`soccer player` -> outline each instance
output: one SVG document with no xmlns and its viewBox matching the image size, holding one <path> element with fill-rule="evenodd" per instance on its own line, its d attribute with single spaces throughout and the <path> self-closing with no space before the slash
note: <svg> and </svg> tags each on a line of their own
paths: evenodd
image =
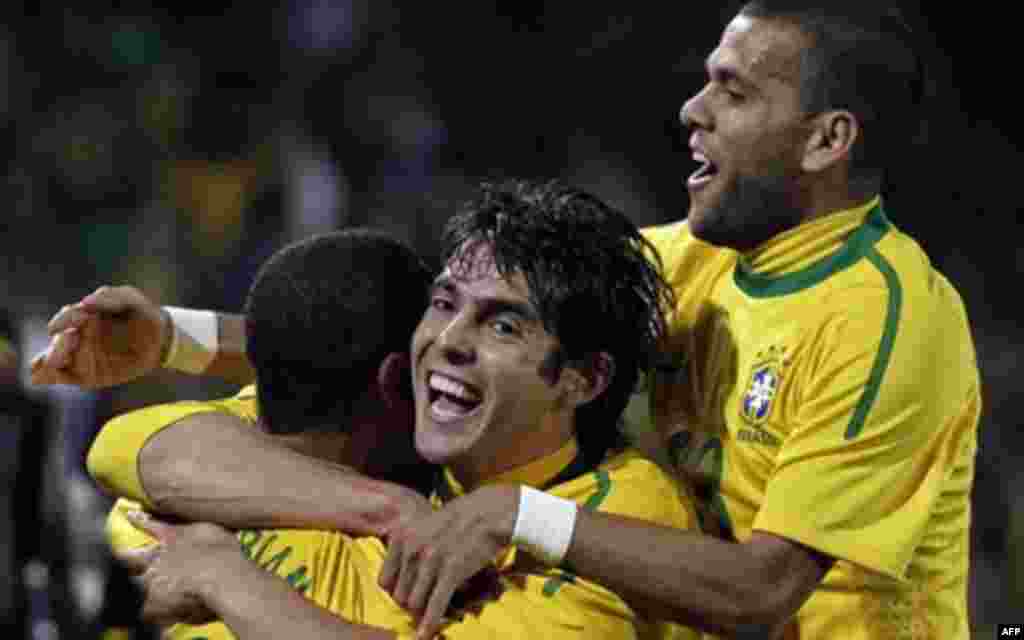
<svg viewBox="0 0 1024 640">
<path fill-rule="evenodd" d="M 446 237 L 447 269 L 434 283 L 431 301 L 412 341 L 416 408 L 416 449 L 426 460 L 445 465 L 433 492 L 436 503 L 445 503 L 478 486 L 507 483 L 526 484 L 533 499 L 542 503 L 556 494 L 585 509 L 616 513 L 674 528 L 692 527 L 694 519 L 675 482 L 654 464 L 622 446 L 617 422 L 642 370 L 647 367 L 663 335 L 668 288 L 646 256 L 650 248 L 627 218 L 589 195 L 554 183 L 512 183 L 484 188 L 479 199 L 450 223 Z M 386 551 L 379 539 L 332 535 L 337 542 L 318 564 L 333 575 L 327 611 L 308 603 L 240 557 L 226 532 L 208 524 L 175 529 L 145 575 L 151 598 L 146 610 L 154 620 L 194 619 L 197 601 L 228 623 L 239 637 L 334 634 L 330 637 L 388 637 L 413 634 L 417 621 L 377 585 Z M 470 591 L 443 632 L 446 637 L 684 637 L 688 630 L 648 621 L 620 596 L 563 568 L 547 569 L 528 556 L 499 544 L 484 551 L 500 576 L 498 593 L 488 600 Z M 334 502 L 333 485 L 310 485 L 310 490 Z M 389 539 L 414 521 L 400 520 L 384 532 Z M 165 526 L 142 524 L 158 535 Z M 136 468 L 130 455 L 118 465 Z M 91 456 L 93 471 L 102 464 Z"/>
<path fill-rule="evenodd" d="M 920 108 L 921 66 L 904 21 L 870 3 L 755 0 L 730 21 L 706 62 L 708 82 L 680 111 L 699 168 L 687 181 L 691 204 L 687 220 L 645 231 L 664 259 L 665 275 L 677 292 L 666 361 L 655 370 L 651 411 L 680 471 L 697 487 L 704 529 L 718 537 L 641 526 L 621 518 L 578 511 L 566 560 L 579 572 L 623 592 L 638 591 L 671 609 L 674 618 L 730 637 L 877 638 L 969 638 L 967 601 L 970 501 L 981 399 L 977 362 L 965 310 L 958 292 L 931 264 L 919 245 L 891 223 L 881 195 L 887 164 L 905 150 Z M 552 528 L 551 511 L 520 505 L 516 519 L 517 491 L 471 496 L 408 533 L 398 557 L 386 564 L 385 581 L 443 593 L 475 569 L 470 548 L 449 533 L 462 521 L 492 522 L 485 537 L 509 541 L 520 524 L 544 517 Z M 438 572 L 416 555 L 428 547 L 460 571 Z M 531 542 L 543 546 L 547 533 Z"/>
<path fill-rule="evenodd" d="M 431 466 L 415 455 L 410 424 L 414 407 L 409 387 L 408 339 L 422 315 L 433 274 L 412 250 L 383 233 L 354 229 L 309 238 L 278 251 L 260 269 L 248 294 L 245 312 L 247 351 L 256 372 L 256 381 L 233 398 L 215 402 L 183 402 L 152 407 L 116 418 L 105 427 L 90 451 L 90 467 L 106 470 L 105 485 L 130 487 L 124 493 L 141 502 L 119 500 L 108 519 L 108 532 L 115 550 L 135 547 L 153 542 L 126 519 L 129 511 L 154 506 L 132 465 L 103 467 L 103 461 L 131 458 L 133 449 L 167 425 L 186 420 L 197 421 L 200 429 L 213 420 L 251 432 L 272 452 L 276 446 L 295 453 L 291 459 L 318 460 L 322 467 L 352 470 L 379 479 L 400 479 L 424 491 L 432 476 Z M 237 535 L 245 556 L 324 608 L 332 604 L 334 576 L 325 562 L 340 551 L 339 535 L 321 531 L 243 529 Z M 382 495 L 401 500 L 406 512 L 431 511 L 426 499 L 408 490 L 359 477 L 354 487 L 369 486 L 376 490 L 346 496 L 340 484 L 332 501 L 366 509 Z M 183 624 L 171 626 L 163 637 L 184 640 L 196 638 L 223 639 L 234 637 L 220 622 L 196 627 Z M 278 483 L 300 493 L 285 469 L 271 467 L 263 481 Z M 258 464 L 260 452 L 240 450 L 236 464 Z M 197 622 L 209 616 L 193 614 L 185 618 Z"/>
<path fill-rule="evenodd" d="M 980 405 L 979 375 L 967 319 L 959 295 L 914 242 L 890 222 L 880 197 L 889 163 L 905 152 L 921 101 L 921 65 L 904 22 L 869 3 L 750 2 L 731 20 L 707 60 L 708 82 L 681 110 L 700 169 L 686 181 L 691 199 L 688 220 L 645 232 L 664 257 L 664 275 L 677 292 L 666 361 L 657 367 L 652 380 L 652 412 L 680 471 L 696 485 L 704 526 L 719 538 L 659 529 L 578 509 L 566 560 L 577 571 L 617 590 L 658 601 L 674 618 L 720 634 L 817 638 L 968 637 L 967 585 L 970 502 Z M 538 510 L 516 490 L 484 486 L 403 533 L 384 569 L 384 583 L 402 601 L 428 601 L 422 627 L 433 630 L 452 588 L 475 571 L 472 544 L 453 535 L 461 522 L 489 523 L 479 538 L 550 547 L 547 535 L 521 537 L 540 518 L 553 524 L 550 505 Z M 445 560 L 424 564 L 416 553 L 426 546 Z"/>
</svg>

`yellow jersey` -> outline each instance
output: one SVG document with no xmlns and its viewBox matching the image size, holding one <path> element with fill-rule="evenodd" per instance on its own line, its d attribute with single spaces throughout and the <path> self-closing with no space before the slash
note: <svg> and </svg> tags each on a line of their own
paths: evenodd
<svg viewBox="0 0 1024 640">
<path fill-rule="evenodd" d="M 652 375 L 650 410 L 655 427 L 667 441 L 674 464 L 694 486 L 702 528 L 709 532 L 744 542 L 755 529 L 791 539 L 838 559 L 797 615 L 786 637 L 864 639 L 969 638 L 967 589 L 970 501 L 981 402 L 979 372 L 965 311 L 958 292 L 932 266 L 919 246 L 888 222 L 878 197 L 863 206 L 825 216 L 782 234 L 747 255 L 711 246 L 694 238 L 685 221 L 644 230 L 663 260 L 664 272 L 677 296 L 666 357 Z"/>
<path fill-rule="evenodd" d="M 463 596 L 440 636 L 451 640 L 487 638 L 645 638 L 669 640 L 685 640 L 698 637 L 693 631 L 673 624 L 646 620 L 615 593 L 573 574 L 569 568 L 545 568 L 510 547 L 496 560 L 497 592 Z M 304 530 L 248 530 L 237 533 L 244 554 L 268 571 L 273 572 L 318 605 L 347 620 L 395 631 L 400 638 L 415 636 L 415 620 L 376 585 L 387 551 L 378 538 L 355 538 L 339 532 Z M 696 513 L 680 491 L 680 485 L 657 465 L 633 451 L 620 452 L 595 469 L 573 474 L 577 451 L 574 440 L 555 453 L 494 478 L 491 482 L 530 484 L 579 503 L 582 508 L 620 514 L 682 529 L 696 528 Z M 133 498 L 147 500 L 134 468 L 138 454 L 147 439 L 161 428 L 199 411 L 227 411 L 253 422 L 255 418 L 254 398 L 244 391 L 238 397 L 216 403 L 180 403 L 148 408 L 116 418 L 118 432 L 130 434 L 119 440 L 98 441 L 99 450 L 90 453 L 90 471 L 106 475 L 108 487 L 135 492 Z M 135 529 L 123 514 L 140 504 L 121 499 L 110 513 L 107 531 L 112 546 L 119 549 L 136 548 L 151 541 L 145 533 Z M 201 626 L 173 625 L 165 635 L 175 640 L 228 640 L 235 637 L 222 622 Z M 449 473 L 444 472 L 432 501 L 437 506 L 463 490 Z M 107 467 L 116 459 L 129 468 L 115 473 Z"/>
</svg>

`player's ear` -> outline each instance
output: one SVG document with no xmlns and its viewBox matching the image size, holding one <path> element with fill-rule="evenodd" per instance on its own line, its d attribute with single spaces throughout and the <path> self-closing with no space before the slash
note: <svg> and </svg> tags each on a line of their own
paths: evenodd
<svg viewBox="0 0 1024 640">
<path fill-rule="evenodd" d="M 845 110 L 830 110 L 816 116 L 810 124 L 811 130 L 805 148 L 802 164 L 803 169 L 808 172 L 822 171 L 843 161 L 848 161 L 851 157 L 853 149 L 861 134 L 859 123 L 855 114 Z"/>
<path fill-rule="evenodd" d="M 579 360 L 568 363 L 563 372 L 567 400 L 575 409 L 590 402 L 599 396 L 608 388 L 614 376 L 615 370 L 614 358 L 608 352 L 596 352 L 587 355 Z"/>
<path fill-rule="evenodd" d="M 412 401 L 412 382 L 410 376 L 411 369 L 409 355 L 405 353 L 388 353 L 378 367 L 376 380 L 378 391 L 389 409 L 395 409 L 404 407 Z"/>
</svg>

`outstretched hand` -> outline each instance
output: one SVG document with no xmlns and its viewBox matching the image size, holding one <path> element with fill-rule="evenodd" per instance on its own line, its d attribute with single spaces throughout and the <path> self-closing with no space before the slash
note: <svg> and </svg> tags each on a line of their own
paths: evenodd
<svg viewBox="0 0 1024 640">
<path fill-rule="evenodd" d="M 441 629 L 444 615 L 457 591 L 482 570 L 491 567 L 500 552 L 509 545 L 517 514 L 519 489 L 514 486 L 493 486 L 482 488 L 454 500 L 438 511 L 388 532 L 387 537 L 388 553 L 379 576 L 379 584 L 400 605 L 419 618 L 418 638 L 431 638 Z"/>
<path fill-rule="evenodd" d="M 159 368 L 162 349 L 171 329 L 170 320 L 165 311 L 151 301 L 138 289 L 128 286 L 111 287 L 103 286 L 73 305 L 65 306 L 52 317 L 47 327 L 51 340 L 49 347 L 34 358 L 31 364 L 31 382 L 37 385 L 68 384 L 90 389 L 106 388 L 135 380 Z"/>
<path fill-rule="evenodd" d="M 242 554 L 236 538 L 228 531 L 220 526 L 206 523 L 178 525 L 167 523 L 141 512 L 131 512 L 126 515 L 135 526 L 148 533 L 157 540 L 156 544 L 129 550 L 115 550 L 113 555 L 133 573 L 144 592 L 142 619 L 158 625 L 167 625 L 180 622 L 196 625 L 212 622 L 217 618 L 204 603 L 202 592 L 204 581 L 212 582 L 219 567 L 232 562 L 248 562 Z"/>
</svg>

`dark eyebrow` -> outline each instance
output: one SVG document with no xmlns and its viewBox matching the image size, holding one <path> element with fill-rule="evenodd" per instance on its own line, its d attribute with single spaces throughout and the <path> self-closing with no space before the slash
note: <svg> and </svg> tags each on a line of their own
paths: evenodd
<svg viewBox="0 0 1024 640">
<path fill-rule="evenodd" d="M 708 55 L 705 61 L 705 68 L 708 75 L 712 80 L 724 85 L 732 82 L 740 85 L 741 87 L 751 89 L 756 88 L 748 79 L 741 75 L 737 68 L 733 65 L 713 64 L 713 53 Z"/>
<path fill-rule="evenodd" d="M 533 323 L 540 324 L 540 316 L 529 302 L 494 297 L 476 298 L 476 302 L 484 316 L 496 315 L 504 313 L 510 313 L 520 316 L 524 321 Z M 442 275 L 437 277 L 432 286 L 432 292 L 441 291 L 454 296 L 460 295 L 457 284 L 450 276 Z"/>
<path fill-rule="evenodd" d="M 499 298 L 483 298 L 478 301 L 482 312 L 486 316 L 491 316 L 509 313 L 519 316 L 524 321 L 528 323 L 540 324 L 540 319 L 538 315 L 530 304 L 519 301 L 515 301 Z"/>
<path fill-rule="evenodd" d="M 441 275 L 434 280 L 431 286 L 431 293 L 440 290 L 453 294 L 457 293 L 456 287 L 449 276 Z"/>
</svg>

